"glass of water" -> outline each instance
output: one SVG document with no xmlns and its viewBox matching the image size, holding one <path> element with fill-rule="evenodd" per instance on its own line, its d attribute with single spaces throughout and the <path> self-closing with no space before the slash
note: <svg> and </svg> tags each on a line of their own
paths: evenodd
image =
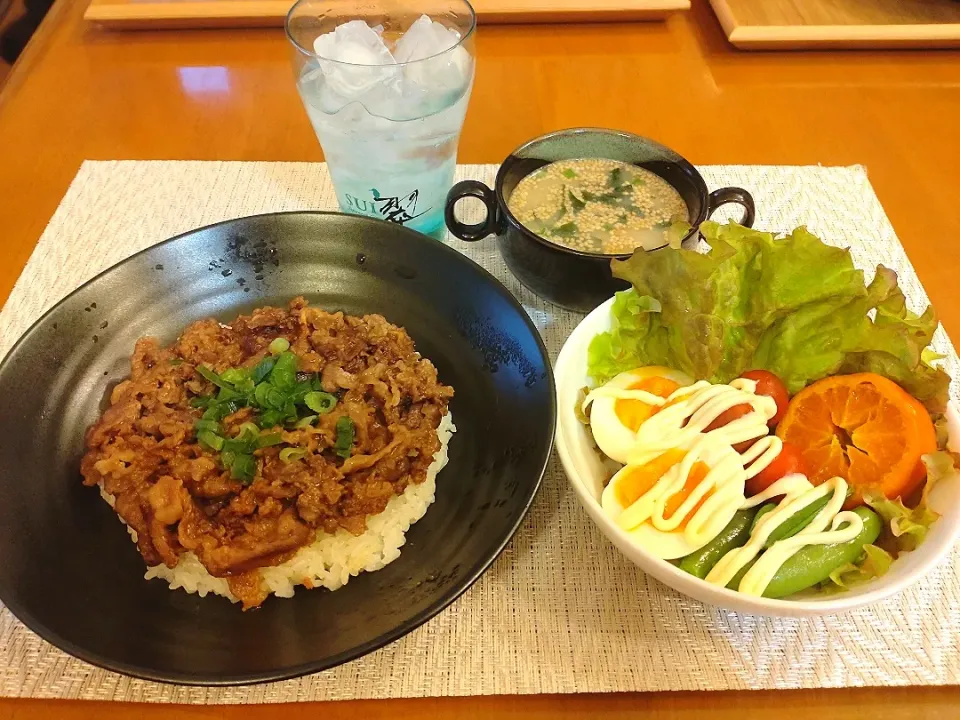
<svg viewBox="0 0 960 720">
<path fill-rule="evenodd" d="M 298 0 L 286 18 L 286 33 L 292 45 L 297 87 L 326 158 L 342 211 L 393 221 L 439 238 L 444 232 L 444 202 L 454 177 L 458 142 L 473 82 L 475 61 L 474 56 L 475 12 L 467 0 Z"/>
</svg>

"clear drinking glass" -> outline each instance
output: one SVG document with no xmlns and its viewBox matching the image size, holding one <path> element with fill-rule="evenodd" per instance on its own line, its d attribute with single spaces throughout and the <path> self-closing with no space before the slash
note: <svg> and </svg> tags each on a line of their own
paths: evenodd
<svg viewBox="0 0 960 720">
<path fill-rule="evenodd" d="M 473 83 L 475 12 L 467 0 L 353 0 L 299 0 L 288 13 L 285 29 L 293 47 L 294 70 L 299 93 L 324 152 L 342 210 L 403 224 L 419 231 L 441 237 L 444 230 L 444 202 L 453 180 L 458 142 Z"/>
</svg>

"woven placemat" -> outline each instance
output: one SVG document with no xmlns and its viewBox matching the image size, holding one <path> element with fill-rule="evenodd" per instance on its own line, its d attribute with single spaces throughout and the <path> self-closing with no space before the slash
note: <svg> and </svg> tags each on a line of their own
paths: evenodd
<svg viewBox="0 0 960 720">
<path fill-rule="evenodd" d="M 191 688 L 135 680 L 90 666 L 43 642 L 0 607 L 0 695 L 192 703 L 242 703 L 448 695 L 946 684 L 960 682 L 960 552 L 913 588 L 879 606 L 821 619 L 775 619 L 740 615 L 699 604 L 647 578 L 607 542 L 582 511 L 554 459 L 532 512 L 508 549 L 478 583 L 457 602 L 426 625 L 384 649 L 333 670 L 290 681 L 240 688 Z M 85 162 L 49 224 L 0 317 L 0 355 L 38 315 L 86 279 L 143 247 L 189 229 L 229 218 L 277 210 L 335 208 L 335 197 L 324 165 L 303 163 Z M 858 264 L 868 269 L 880 262 L 896 269 L 915 307 L 927 303 L 925 295 L 869 183 L 864 168 L 727 166 L 701 168 L 711 188 L 733 183 L 750 189 L 758 203 L 757 227 L 786 231 L 803 222 L 830 243 L 851 247 Z M 515 293 L 538 326 L 553 358 L 580 317 L 544 302 L 520 286 L 506 270 L 491 239 L 476 244 L 450 243 L 486 267 Z M 492 181 L 496 166 L 461 166 L 457 175 Z M 948 354 L 948 372 L 958 377 L 957 356 L 941 330 L 936 348 Z"/>
</svg>

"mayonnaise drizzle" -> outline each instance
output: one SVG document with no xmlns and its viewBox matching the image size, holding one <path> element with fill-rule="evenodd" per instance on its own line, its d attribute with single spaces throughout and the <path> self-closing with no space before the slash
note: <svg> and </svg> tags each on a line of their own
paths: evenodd
<svg viewBox="0 0 960 720">
<path fill-rule="evenodd" d="M 803 475 L 787 475 L 773 484 L 762 493 L 746 500 L 743 507 L 752 507 L 779 495 L 786 495 L 775 509 L 763 516 L 757 523 L 745 545 L 730 551 L 715 565 L 706 578 L 706 582 L 725 587 L 750 561 L 757 560 L 741 579 L 737 589 L 744 594 L 761 596 L 783 563 L 805 546 L 848 542 L 858 536 L 863 528 L 862 519 L 855 513 L 841 510 L 846 498 L 847 484 L 841 477 L 835 477 L 815 487 Z M 777 528 L 805 507 L 830 494 L 830 501 L 802 530 L 792 537 L 777 541 L 769 549 L 763 550 L 764 543 Z"/>
<path fill-rule="evenodd" d="M 584 409 L 598 396 L 641 400 L 661 408 L 658 412 L 642 424 L 637 433 L 635 445 L 628 458 L 627 465 L 645 465 L 669 450 L 677 448 L 687 451 L 683 460 L 665 473 L 652 488 L 618 515 L 615 522 L 627 532 L 645 522 L 664 532 L 673 532 L 687 519 L 684 536 L 692 545 L 701 546 L 718 534 L 743 502 L 745 480 L 759 472 L 777 457 L 782 446 L 778 438 L 768 435 L 767 421 L 776 413 L 776 403 L 770 397 L 755 395 L 756 382 L 739 378 L 728 385 L 716 385 L 703 381 L 679 388 L 665 399 L 642 391 L 605 387 L 592 391 L 584 402 Z M 711 469 L 672 515 L 666 516 L 666 506 L 671 498 L 684 487 L 691 471 L 698 461 L 704 461 Z M 744 404 L 751 406 L 751 412 L 725 426 L 706 432 L 706 428 L 731 407 Z M 760 438 L 742 457 L 731 448 L 734 443 Z M 693 512 L 702 499 L 703 504 Z"/>
<path fill-rule="evenodd" d="M 638 400 L 652 406 L 662 406 L 667 402 L 667 398 L 661 397 L 643 390 L 632 388 L 620 388 L 605 386 L 601 386 L 591 391 L 584 400 L 581 409 L 585 413 L 589 405 L 598 397 L 611 397 L 617 399 L 621 399 Z"/>
<path fill-rule="evenodd" d="M 648 521 L 659 531 L 674 532 L 701 501 L 706 499 L 687 521 L 684 537 L 692 545 L 701 547 L 719 534 L 736 509 L 754 507 L 776 496 L 786 497 L 757 523 L 746 545 L 728 552 L 709 573 L 705 581 L 725 587 L 749 562 L 756 560 L 741 580 L 738 589 L 745 594 L 761 596 L 783 563 L 804 546 L 848 542 L 862 532 L 862 521 L 856 513 L 841 512 L 848 485 L 839 476 L 815 487 L 802 475 L 785 476 L 758 495 L 744 499 L 744 482 L 771 464 L 783 448 L 780 439 L 768 433 L 767 421 L 777 413 L 774 399 L 755 394 L 756 382 L 741 377 L 726 385 L 700 381 L 678 389 L 666 399 L 641 390 L 605 386 L 592 390 L 582 404 L 584 412 L 596 397 L 638 400 L 661 409 L 640 426 L 626 465 L 645 465 L 672 448 L 687 451 L 682 461 L 669 469 L 653 487 L 615 517 L 618 525 L 627 532 Z M 800 532 L 763 550 L 764 543 L 779 526 L 805 507 L 832 492 L 831 500 Z M 711 470 L 670 517 L 664 514 L 669 499 L 683 488 L 696 462 L 706 461 Z M 749 404 L 752 412 L 707 433 L 705 429 L 727 410 L 739 405 Z M 737 453 L 731 446 L 757 439 L 744 453 Z"/>
</svg>

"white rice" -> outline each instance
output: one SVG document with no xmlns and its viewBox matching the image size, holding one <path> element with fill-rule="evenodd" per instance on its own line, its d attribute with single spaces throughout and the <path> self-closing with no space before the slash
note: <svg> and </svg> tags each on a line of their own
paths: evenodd
<svg viewBox="0 0 960 720">
<path fill-rule="evenodd" d="M 319 529 L 313 543 L 300 549 L 293 558 L 279 565 L 261 568 L 262 582 L 271 593 L 281 597 L 293 597 L 297 585 L 337 590 L 362 571 L 372 572 L 378 570 L 399 557 L 408 528 L 421 518 L 435 498 L 436 475 L 448 462 L 447 444 L 456 430 L 449 412 L 443 417 L 437 431 L 441 445 L 427 471 L 426 479 L 420 484 L 409 483 L 403 494 L 392 497 L 382 513 L 367 516 L 367 530 L 358 537 L 342 529 L 331 535 Z M 226 579 L 212 576 L 191 551 L 180 555 L 178 564 L 172 569 L 163 564 L 147 568 L 145 579 L 159 578 L 167 581 L 171 589 L 180 589 L 203 596 L 212 592 L 238 602 L 237 598 L 231 593 Z M 115 499 L 101 488 L 101 496 L 113 507 Z M 136 543 L 137 533 L 128 526 L 127 530 Z"/>
</svg>

